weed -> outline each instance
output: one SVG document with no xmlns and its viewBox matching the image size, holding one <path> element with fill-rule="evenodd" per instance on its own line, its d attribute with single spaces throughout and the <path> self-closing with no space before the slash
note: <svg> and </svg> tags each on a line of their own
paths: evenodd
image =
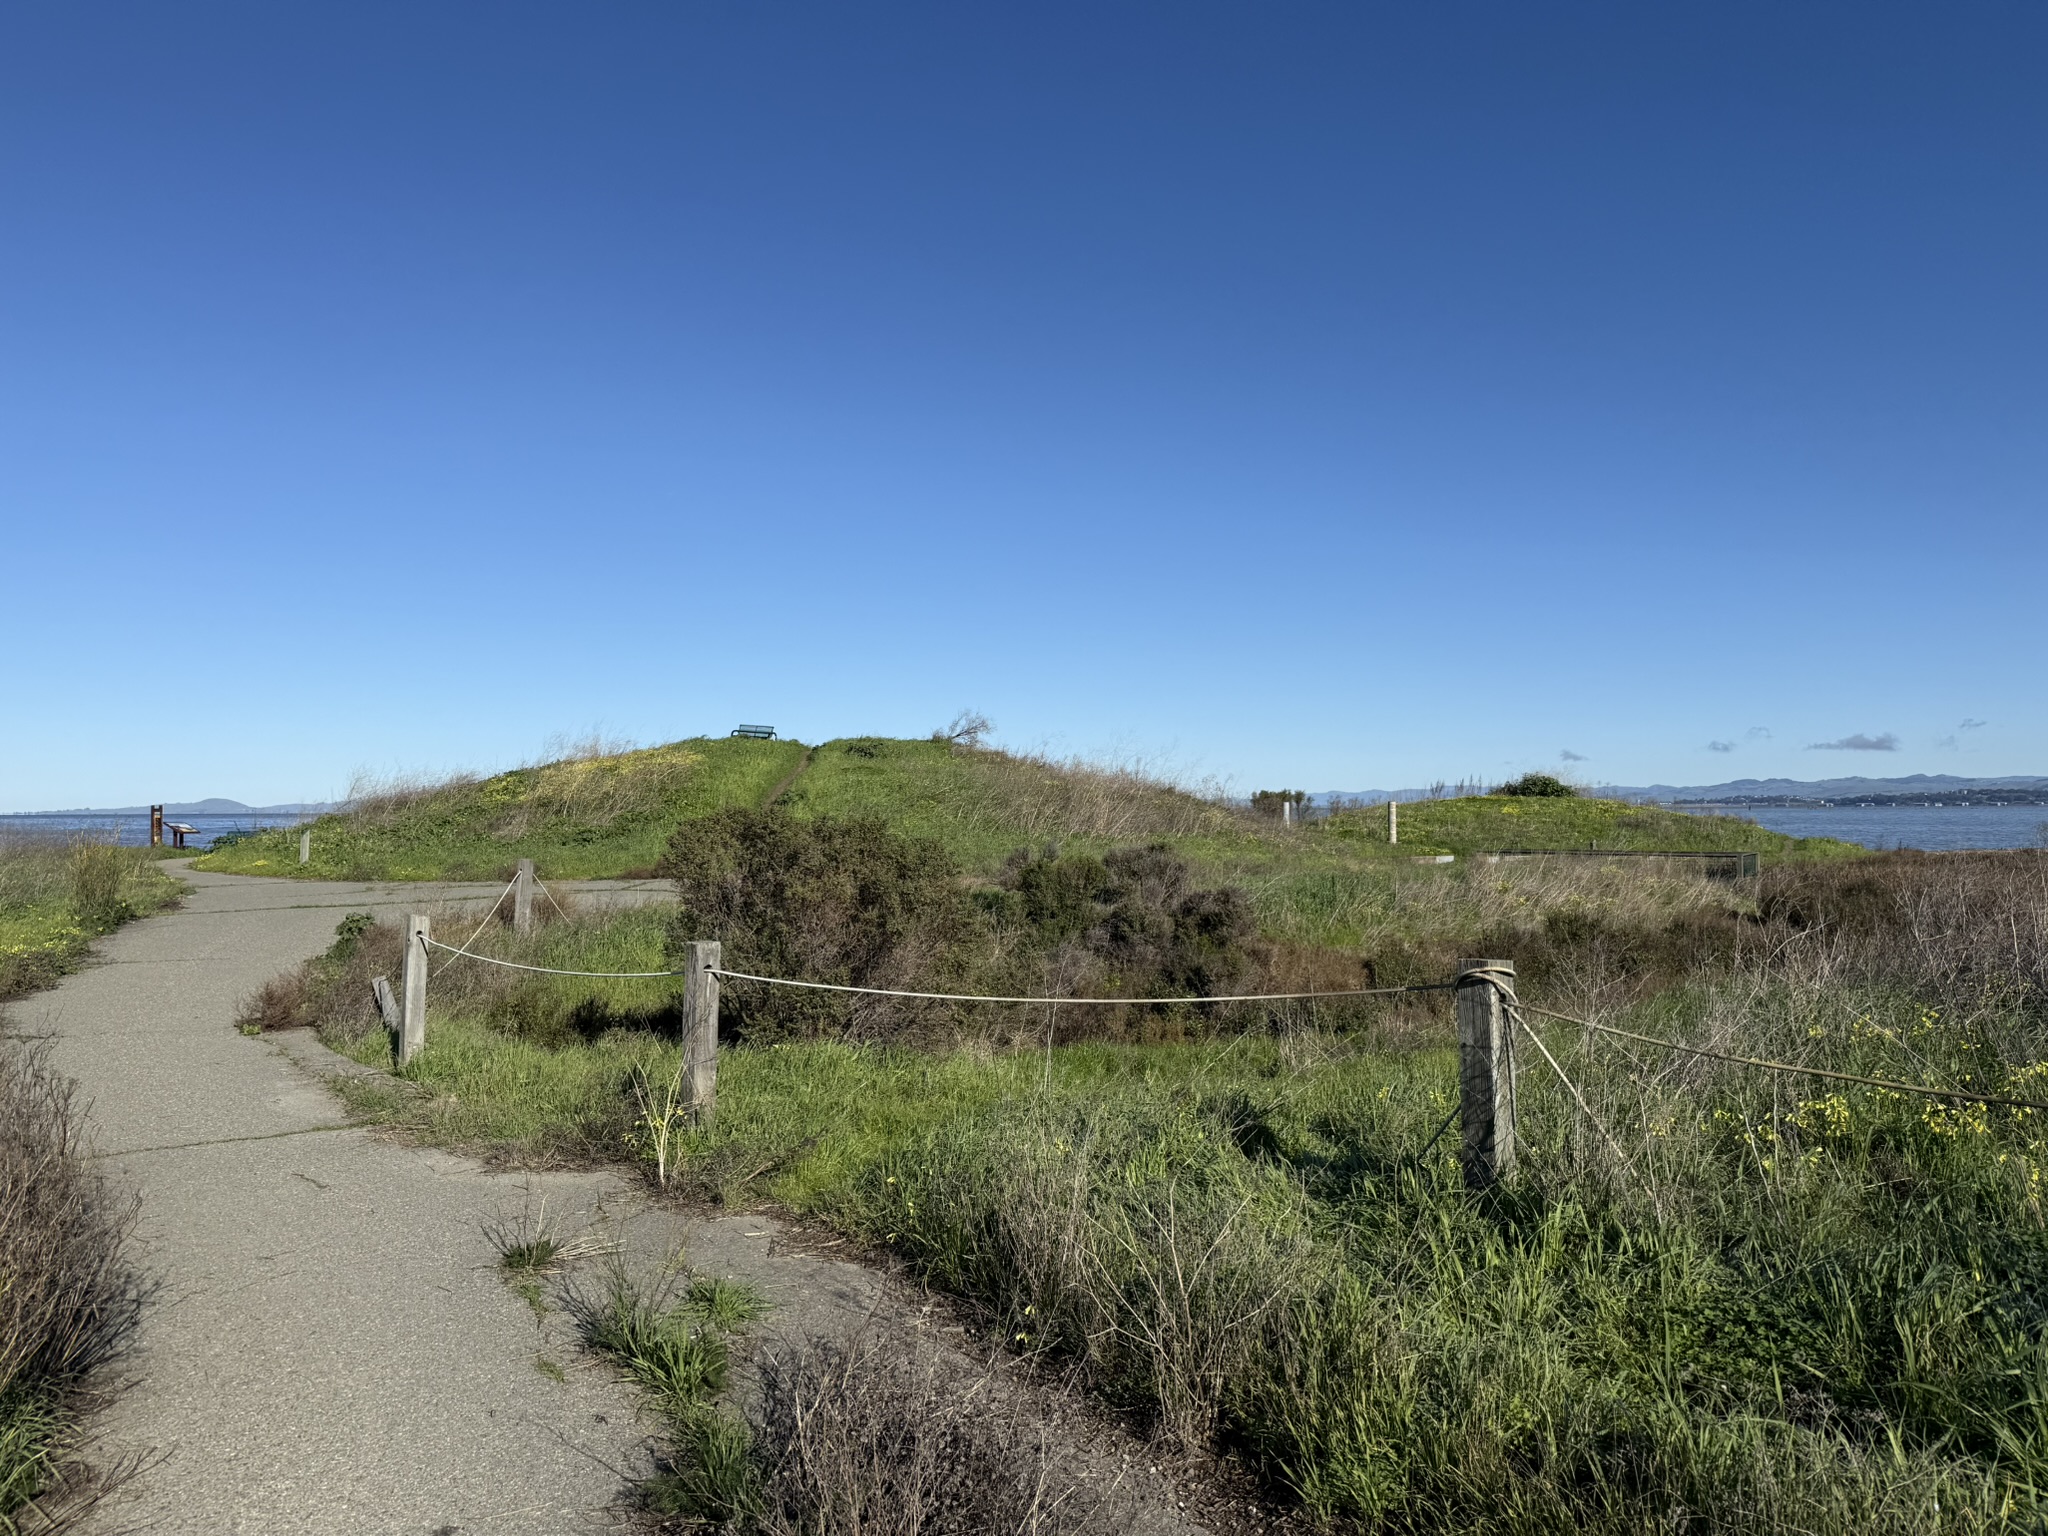
<svg viewBox="0 0 2048 1536">
<path fill-rule="evenodd" d="M 535 1367 L 538 1372 L 556 1383 L 566 1383 L 567 1377 L 562 1367 L 556 1362 L 544 1356 L 538 1356 L 535 1361 Z"/>
<path fill-rule="evenodd" d="M 609 1357 L 629 1372 L 670 1416 L 683 1416 L 724 1390 L 730 1363 L 726 1344 L 718 1329 L 696 1320 L 675 1295 L 672 1280 L 644 1291 L 615 1267 L 602 1294 L 594 1298 L 576 1293 L 570 1305 L 586 1344 Z"/>
<path fill-rule="evenodd" d="M 684 1307 L 687 1314 L 710 1327 L 726 1333 L 736 1333 L 750 1323 L 765 1317 L 769 1309 L 766 1299 L 754 1288 L 746 1283 L 721 1277 L 699 1277 L 690 1282 L 685 1295 Z"/>
<path fill-rule="evenodd" d="M 527 1274 L 547 1271 L 555 1266 L 562 1252 L 561 1246 L 553 1237 L 538 1237 L 527 1241 L 513 1244 L 501 1253 L 500 1264 L 508 1273 Z"/>
</svg>

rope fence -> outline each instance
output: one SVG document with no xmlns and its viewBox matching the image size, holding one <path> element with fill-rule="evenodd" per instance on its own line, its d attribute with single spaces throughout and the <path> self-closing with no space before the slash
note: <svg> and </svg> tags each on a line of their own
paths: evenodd
<svg viewBox="0 0 2048 1536">
<path fill-rule="evenodd" d="M 1452 990 L 1458 984 L 1451 982 L 1390 987 L 1309 992 L 1225 995 L 1195 995 L 1161 998 L 1130 996 L 1111 998 L 1056 996 L 1006 996 L 909 991 L 812 982 L 764 976 L 718 969 L 712 973 L 722 978 L 785 987 L 902 999 L 978 1003 L 1071 1006 L 1121 1006 L 1248 1003 L 1365 997 Z"/>
<path fill-rule="evenodd" d="M 1463 960 L 1453 980 L 1396 986 L 1292 992 L 1146 997 L 1093 997 L 977 994 L 874 987 L 780 977 L 726 969 L 717 941 L 690 941 L 680 968 L 641 971 L 599 971 L 537 965 L 479 953 L 473 948 L 511 894 L 515 899 L 515 929 L 531 932 L 531 896 L 537 890 L 552 898 L 524 860 L 518 874 L 460 947 L 432 938 L 427 916 L 408 918 L 403 1005 L 393 998 L 385 977 L 377 978 L 376 994 L 404 1065 L 424 1046 L 427 958 L 435 950 L 447 955 L 440 968 L 467 959 L 523 973 L 595 980 L 683 980 L 684 1061 L 671 1097 L 697 1119 L 709 1116 L 715 1099 L 719 990 L 722 982 L 893 1000 L 1048 1008 L 1201 1006 L 1334 1000 L 1454 992 L 1459 1053 L 1459 1100 L 1420 1155 L 1425 1158 L 1455 1118 L 1463 1120 L 1459 1157 L 1468 1184 L 1481 1189 L 1513 1176 L 1516 1160 L 1516 1037 L 1526 1037 L 1626 1171 L 1632 1161 L 1528 1016 L 1582 1027 L 1590 1033 L 1776 1074 L 1811 1077 L 1940 1100 L 2048 1113 L 2048 1102 L 1909 1082 L 1732 1053 L 1662 1038 L 1523 1002 L 1516 996 L 1514 963 L 1495 959 Z"/>
<path fill-rule="evenodd" d="M 1963 1090 L 1947 1089 L 1733 1054 L 1654 1037 L 1522 1003 L 1514 1005 L 1519 1009 L 1609 1035 L 1692 1055 L 1784 1074 L 1810 1076 L 1939 1099 L 1956 1100 L 1995 1106 L 2048 1111 L 2048 1102 L 1983 1094 Z"/>
</svg>

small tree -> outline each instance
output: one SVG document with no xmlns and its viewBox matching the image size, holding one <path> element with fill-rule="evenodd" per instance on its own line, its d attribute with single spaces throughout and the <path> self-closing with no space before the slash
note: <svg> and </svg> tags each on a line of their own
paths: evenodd
<svg viewBox="0 0 2048 1536">
<path fill-rule="evenodd" d="M 964 710 L 957 714 L 948 726 L 933 730 L 931 740 L 971 750 L 978 749 L 984 745 L 985 739 L 994 728 L 988 717 L 978 711 Z"/>
<path fill-rule="evenodd" d="M 1504 796 L 1531 797 L 1576 797 L 1581 793 L 1577 788 L 1553 775 L 1531 772 L 1498 787 L 1493 793 Z"/>
</svg>

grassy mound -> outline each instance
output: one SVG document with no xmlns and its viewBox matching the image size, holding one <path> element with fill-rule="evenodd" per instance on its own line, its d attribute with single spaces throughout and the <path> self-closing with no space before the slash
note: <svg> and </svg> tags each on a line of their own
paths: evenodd
<svg viewBox="0 0 2048 1536">
<path fill-rule="evenodd" d="M 759 804 L 802 762 L 805 750 L 799 743 L 699 738 L 629 753 L 580 756 L 490 776 L 395 788 L 361 797 L 348 810 L 313 821 L 311 862 L 298 863 L 299 828 L 264 831 L 202 856 L 195 867 L 222 872 L 318 878 L 415 880 L 508 878 L 520 858 L 533 858 L 545 878 L 583 878 L 620 875 L 652 867 L 680 822 L 730 806 Z"/>
<path fill-rule="evenodd" d="M 1205 882 L 1251 890 L 1267 928 L 1321 942 L 1348 942 L 1356 927 L 1334 914 L 1367 874 L 1382 884 L 1393 878 L 1386 867 L 1412 856 L 1510 848 L 1752 850 L 1774 861 L 1853 854 L 1862 850 L 1823 839 L 1792 839 L 1736 818 L 1702 818 L 1606 801 L 1495 796 L 1404 805 L 1399 846 L 1386 845 L 1384 809 L 1365 808 L 1299 827 L 1126 770 L 932 742 L 860 737 L 808 748 L 798 743 L 700 738 L 624 754 L 583 756 L 495 775 L 389 790 L 312 823 L 312 861 L 298 863 L 298 828 L 262 832 L 203 856 L 196 867 L 235 873 L 357 879 L 508 878 L 518 858 L 534 858 L 544 879 L 647 874 L 681 824 L 719 811 L 760 809 L 772 800 L 798 819 L 869 817 L 904 835 L 937 843 L 971 875 L 993 879 L 1016 850 L 1046 846 L 1104 854 L 1119 846 L 1165 844 L 1190 863 Z"/>
<path fill-rule="evenodd" d="M 1779 859 L 1846 856 L 1861 852 L 1855 846 L 1823 838 L 1796 839 L 1735 816 L 1700 816 L 1597 798 L 1497 794 L 1405 803 L 1399 807 L 1399 849 L 1418 854 L 1447 852 L 1457 854 L 1511 850 L 1709 851 L 1753 851 Z M 1340 838 L 1385 848 L 1387 813 L 1383 805 L 1339 812 L 1326 825 Z"/>
</svg>

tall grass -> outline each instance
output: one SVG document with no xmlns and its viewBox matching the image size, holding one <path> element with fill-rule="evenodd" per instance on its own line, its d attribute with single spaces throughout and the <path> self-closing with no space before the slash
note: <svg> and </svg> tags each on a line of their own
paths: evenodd
<svg viewBox="0 0 2048 1536">
<path fill-rule="evenodd" d="M 1178 1451 L 1232 1450 L 1320 1521 L 1413 1532 L 1972 1532 L 2037 1528 L 2048 1453 L 2048 1131 L 2040 1114 L 1771 1073 L 1541 1023 L 1576 1096 L 1525 1046 L 1519 1059 L 1520 1174 L 1493 1195 L 1468 1193 L 1438 1129 L 1456 1100 L 1449 1022 L 1441 1000 L 1414 1003 L 1395 1026 L 1331 1033 L 1312 1015 L 1270 1014 L 1244 1035 L 1177 1047 L 1095 1043 L 1013 1053 L 985 1035 L 944 1051 L 810 1042 L 722 1052 L 718 1118 L 671 1147 L 684 1186 L 730 1203 L 772 1197 L 894 1251 L 934 1283 L 971 1299 L 1009 1345 L 1064 1361 L 1106 1401 Z M 2048 1098 L 2048 863 L 2035 855 L 1898 856 L 1782 868 L 1744 886 L 1629 866 L 1507 864 L 1423 882 L 1370 914 L 1379 965 L 1425 967 L 1461 950 L 1517 959 L 1527 1001 L 1735 1054 L 2020 1098 Z M 656 1006 L 573 1001 L 575 983 L 528 1016 L 491 982 L 451 982 L 409 1083 L 368 1108 L 443 1139 L 494 1139 L 511 1155 L 561 1156 L 560 1126 L 605 1123 L 618 1153 L 644 1152 L 629 1091 L 633 1071 L 672 1071 L 678 1050 Z M 563 955 L 652 944 L 653 914 L 559 926 L 533 942 Z M 589 1007 L 589 1030 L 535 1025 Z"/>
<path fill-rule="evenodd" d="M 85 1158 L 83 1117 L 70 1083 L 52 1072 L 38 1052 L 0 1041 L 0 1530 L 57 1528 L 64 1522 L 65 1482 L 77 1470 L 67 1465 L 66 1448 L 77 1392 L 118 1349 L 135 1320 L 138 1288 L 123 1251 L 135 1214 L 133 1204 L 115 1195 Z"/>
<path fill-rule="evenodd" d="M 96 838 L 23 838 L 0 833 L 0 1000 L 52 983 L 80 962 L 93 938 L 142 913 L 158 910 L 176 900 L 179 888 L 146 849 L 125 847 Z"/>
</svg>

